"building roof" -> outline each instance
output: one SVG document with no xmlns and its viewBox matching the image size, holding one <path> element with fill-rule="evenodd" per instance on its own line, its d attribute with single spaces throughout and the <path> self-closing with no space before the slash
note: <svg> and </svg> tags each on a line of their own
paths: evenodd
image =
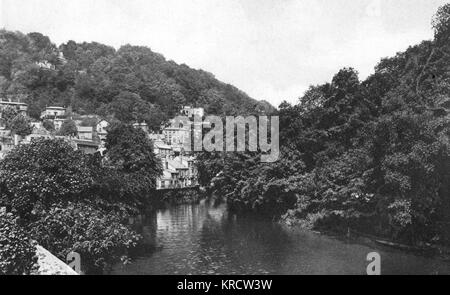
<svg viewBox="0 0 450 295">
<path fill-rule="evenodd" d="M 172 148 L 172 146 L 164 144 L 165 143 L 154 143 L 154 146 L 159 149 L 164 149 L 171 150 Z"/>
<path fill-rule="evenodd" d="M 27 104 L 26 103 L 18 102 L 2 101 L 0 101 L 0 104 L 15 105 L 20 105 L 27 106 Z"/>
<path fill-rule="evenodd" d="M 46 110 L 50 109 L 57 110 L 65 110 L 65 108 L 63 107 L 53 106 L 49 106 L 51 107 L 46 107 Z"/>
<path fill-rule="evenodd" d="M 186 131 L 186 132 L 190 130 L 186 128 L 183 128 L 171 127 L 167 127 L 163 129 L 165 130 L 163 131 Z"/>
<path fill-rule="evenodd" d="M 178 160 L 169 160 L 171 159 L 167 160 L 170 166 L 174 167 L 176 169 L 187 169 L 189 168 L 180 161 Z"/>
<path fill-rule="evenodd" d="M 79 132 L 85 132 L 85 133 L 89 132 L 93 132 L 93 127 L 85 126 L 77 126 L 78 133 Z"/>
<path fill-rule="evenodd" d="M 169 171 L 165 170 L 163 170 L 163 175 L 161 177 L 162 180 L 171 179 L 172 177 L 171 173 Z"/>
<path fill-rule="evenodd" d="M 98 121 L 97 125 L 99 125 L 104 122 L 108 124 L 109 126 L 109 122 L 107 120 L 103 119 L 99 120 L 101 121 Z"/>
</svg>

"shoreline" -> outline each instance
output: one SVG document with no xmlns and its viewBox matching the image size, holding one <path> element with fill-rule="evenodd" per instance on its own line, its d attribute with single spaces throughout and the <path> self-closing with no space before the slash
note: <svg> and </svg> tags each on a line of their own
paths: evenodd
<svg viewBox="0 0 450 295">
<path fill-rule="evenodd" d="M 407 254 L 411 254 L 423 257 L 429 257 L 439 259 L 446 262 L 450 262 L 450 248 L 443 246 L 429 244 L 424 246 L 414 246 L 401 243 L 380 236 L 376 236 L 351 230 L 350 236 L 344 234 L 338 231 L 319 229 L 308 229 L 296 224 L 289 224 L 283 221 L 277 222 L 284 228 L 293 232 L 303 232 L 307 231 L 318 235 L 336 239 L 348 243 L 355 243 L 371 247 L 380 247 L 384 250 L 398 251 Z"/>
</svg>

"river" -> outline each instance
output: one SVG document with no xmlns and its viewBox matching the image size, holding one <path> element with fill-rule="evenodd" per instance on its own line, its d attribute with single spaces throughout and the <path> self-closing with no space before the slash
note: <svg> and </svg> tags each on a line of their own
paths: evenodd
<svg viewBox="0 0 450 295">
<path fill-rule="evenodd" d="M 306 231 L 293 230 L 279 224 L 252 218 L 238 218 L 228 213 L 225 205 L 214 206 L 204 201 L 197 205 L 183 205 L 168 209 L 158 211 L 140 226 L 140 230 L 144 237 L 147 248 L 151 249 L 127 265 L 119 264 L 114 267 L 112 274 L 138 275 L 167 274 L 284 274 L 313 275 L 318 274 L 366 274 L 367 261 L 366 257 L 369 252 L 378 252 L 381 257 L 381 274 L 450 274 L 450 263 L 436 258 L 420 256 L 381 246 L 351 242 Z"/>
</svg>

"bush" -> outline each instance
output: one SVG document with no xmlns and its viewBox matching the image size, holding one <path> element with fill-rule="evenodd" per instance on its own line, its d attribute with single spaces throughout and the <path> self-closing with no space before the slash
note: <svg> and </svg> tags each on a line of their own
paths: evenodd
<svg viewBox="0 0 450 295">
<path fill-rule="evenodd" d="M 69 202 L 68 204 L 55 204 L 36 222 L 30 224 L 30 234 L 35 239 L 44 247 L 64 261 L 69 252 L 73 251 L 81 254 L 81 266 L 83 271 L 87 273 L 98 273 L 102 271 L 107 271 L 113 264 L 128 254 L 128 251 L 136 246 L 141 236 L 126 227 L 118 215 L 113 212 L 106 212 L 93 206 L 93 204 L 77 203 L 73 203 Z"/>
<path fill-rule="evenodd" d="M 35 247 L 22 228 L 17 225 L 16 220 L 13 215 L 0 212 L 0 275 L 26 275 L 31 273 L 35 269 L 37 260 L 36 251 Z"/>
<path fill-rule="evenodd" d="M 55 127 L 53 121 L 49 120 L 44 120 L 43 122 L 43 126 L 46 130 L 51 132 L 55 131 Z"/>
<path fill-rule="evenodd" d="M 0 197 L 0 202 L 11 205 L 13 210 L 19 213 L 21 217 L 27 216 L 36 208 L 43 205 L 44 207 L 63 200 L 71 200 L 86 195 L 84 194 L 92 184 L 92 179 L 91 172 L 87 163 L 88 158 L 81 153 L 83 152 L 76 151 L 67 143 L 61 140 L 46 140 L 38 140 L 29 145 L 22 145 L 9 152 L 5 158 L 0 163 L 0 184 L 2 189 Z"/>
</svg>

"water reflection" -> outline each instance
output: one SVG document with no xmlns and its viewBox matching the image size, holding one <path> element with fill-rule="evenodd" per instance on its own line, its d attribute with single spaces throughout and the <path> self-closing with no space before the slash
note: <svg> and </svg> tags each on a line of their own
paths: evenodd
<svg viewBox="0 0 450 295">
<path fill-rule="evenodd" d="M 382 255 L 382 274 L 450 274 L 450 264 L 440 260 L 422 257 L 378 247 L 354 244 L 307 232 L 294 232 L 275 223 L 249 218 L 238 218 L 228 213 L 224 205 L 214 206 L 204 202 L 198 205 L 187 205 L 160 211 L 146 219 L 140 230 L 144 236 L 149 253 L 127 265 L 116 265 L 113 274 L 365 274 L 367 253 L 376 251 Z"/>
</svg>

